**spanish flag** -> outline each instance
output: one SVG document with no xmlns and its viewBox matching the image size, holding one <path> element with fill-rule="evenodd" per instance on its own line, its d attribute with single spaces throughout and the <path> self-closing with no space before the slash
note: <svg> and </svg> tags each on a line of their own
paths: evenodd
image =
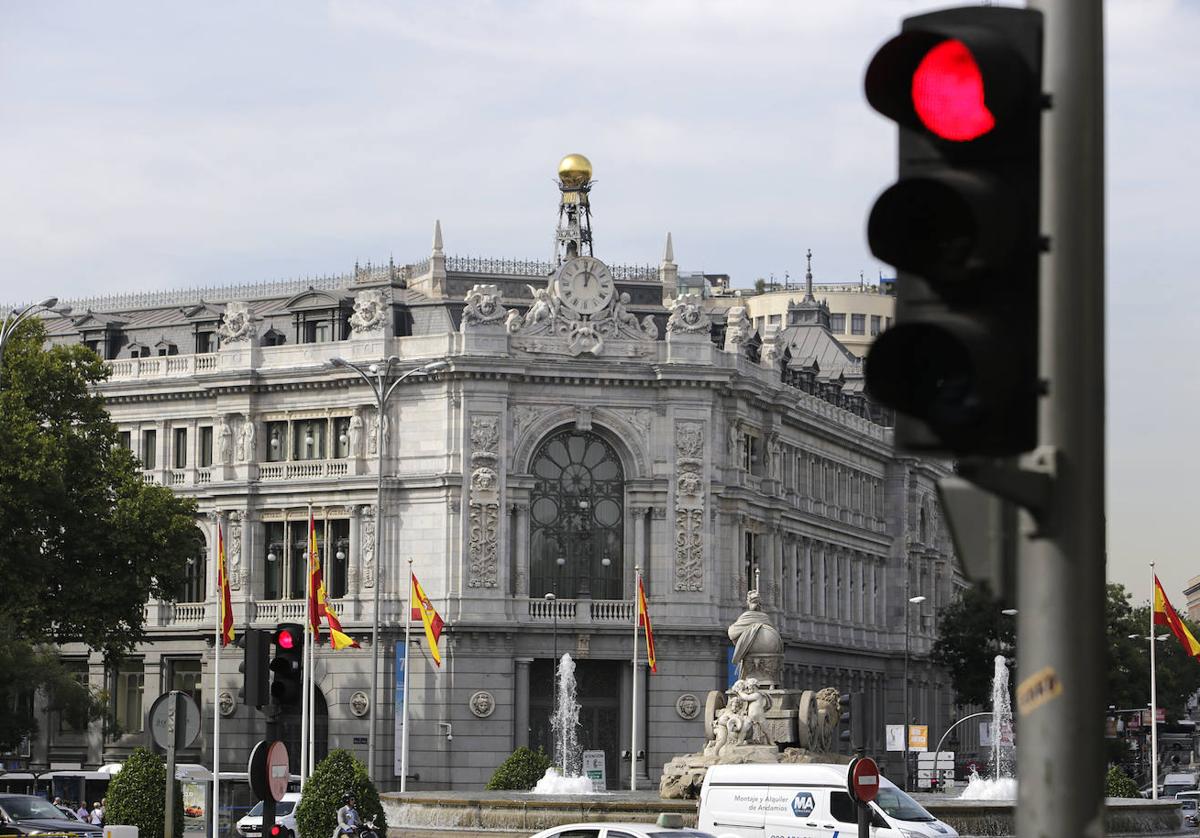
<svg viewBox="0 0 1200 838">
<path fill-rule="evenodd" d="M 335 650 L 350 648 L 360 648 L 360 644 L 342 630 L 339 618 L 328 601 L 321 568 L 315 528 L 315 520 L 310 512 L 310 532 L 309 543 L 310 565 L 310 614 L 311 628 L 319 639 L 320 627 L 320 618 L 324 615 L 330 631 L 330 645 Z"/>
<path fill-rule="evenodd" d="M 414 573 L 411 577 L 411 619 L 422 621 L 432 657 L 436 665 L 440 667 L 441 657 L 438 644 L 443 626 L 443 621 L 424 592 Z"/>
<path fill-rule="evenodd" d="M 1200 660 L 1200 645 L 1190 632 L 1168 600 L 1156 575 L 1154 579 L 1155 585 L 1153 615 L 1154 624 L 1168 626 L 1182 645 L 1189 656 Z"/>
<path fill-rule="evenodd" d="M 218 561 L 217 565 L 218 583 L 218 591 L 220 606 L 220 629 L 221 645 L 226 646 L 234 640 L 234 621 L 231 603 L 231 592 L 227 573 L 226 554 L 223 539 L 223 529 L 218 523 Z"/>
<path fill-rule="evenodd" d="M 647 653 L 647 661 L 652 673 L 657 673 L 655 651 L 651 621 L 648 610 L 642 577 L 639 573 L 638 578 L 638 622 L 644 628 Z"/>
</svg>

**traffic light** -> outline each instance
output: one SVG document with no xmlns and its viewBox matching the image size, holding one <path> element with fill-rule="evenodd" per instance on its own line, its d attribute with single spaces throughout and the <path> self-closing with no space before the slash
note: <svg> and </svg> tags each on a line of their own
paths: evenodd
<svg viewBox="0 0 1200 838">
<path fill-rule="evenodd" d="M 866 387 L 874 399 L 897 410 L 896 433 L 900 447 L 965 455 L 1010 456 L 1036 447 L 1038 395 L 1038 265 L 1042 244 L 1039 221 L 1042 34 L 1042 13 L 1030 9 L 985 6 L 945 10 L 904 19 L 900 34 L 879 48 L 866 71 L 865 90 L 870 105 L 898 124 L 898 180 L 877 199 L 867 222 L 871 252 L 897 268 L 897 324 L 876 338 L 865 362 Z"/>
<path fill-rule="evenodd" d="M 282 707 L 292 707 L 302 699 L 303 649 L 303 627 L 298 624 L 280 624 L 274 632 L 273 641 L 275 652 L 270 664 L 271 677 L 270 694 L 274 703 Z"/>
<path fill-rule="evenodd" d="M 248 706 L 261 707 L 267 704 L 270 699 L 269 683 L 270 677 L 270 650 L 272 638 L 271 633 L 258 629 L 248 629 L 243 633 L 244 649 L 244 658 L 238 669 L 243 676 L 242 702 Z"/>
<path fill-rule="evenodd" d="M 852 753 L 865 746 L 863 723 L 863 695 L 859 693 L 844 693 L 839 695 L 839 740 L 847 746 L 848 752 Z"/>
</svg>

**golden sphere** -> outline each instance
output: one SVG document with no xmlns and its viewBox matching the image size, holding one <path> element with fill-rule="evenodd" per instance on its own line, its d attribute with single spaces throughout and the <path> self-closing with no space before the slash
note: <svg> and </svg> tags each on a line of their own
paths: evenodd
<svg viewBox="0 0 1200 838">
<path fill-rule="evenodd" d="M 592 165 L 586 157 L 580 154 L 569 154 L 560 161 L 558 169 L 559 180 L 564 187 L 575 188 L 582 187 L 591 180 L 592 172 Z"/>
</svg>

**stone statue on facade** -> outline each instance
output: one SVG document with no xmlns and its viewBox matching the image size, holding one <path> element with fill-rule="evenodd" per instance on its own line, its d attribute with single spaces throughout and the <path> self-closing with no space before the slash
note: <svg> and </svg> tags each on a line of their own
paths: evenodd
<svg viewBox="0 0 1200 838">
<path fill-rule="evenodd" d="M 497 285 L 490 284 L 477 284 L 467 293 L 462 314 L 460 330 L 465 331 L 476 328 L 495 327 L 503 326 L 509 312 L 501 303 L 501 294 Z"/>
<path fill-rule="evenodd" d="M 254 462 L 256 454 L 256 428 L 255 423 L 248 415 L 243 423 L 241 431 L 240 450 L 240 458 L 241 462 Z"/>
<path fill-rule="evenodd" d="M 217 462 L 224 465 L 231 463 L 233 455 L 233 436 L 231 427 L 226 416 L 222 415 L 218 420 L 217 431 Z"/>
<path fill-rule="evenodd" d="M 838 739 L 836 729 L 840 719 L 839 690 L 829 687 L 822 689 L 784 689 L 778 681 L 785 649 L 781 636 L 762 609 L 757 588 L 747 593 L 747 608 L 727 630 L 734 647 L 733 659 L 738 668 L 738 678 L 727 691 L 710 690 L 699 730 L 707 739 L 699 752 L 677 756 L 664 765 L 659 794 L 665 798 L 696 798 L 709 766 L 716 764 L 825 762 L 846 763 L 848 758 L 831 752 Z"/>
<path fill-rule="evenodd" d="M 363 421 L 360 413 L 356 411 L 351 417 L 348 430 L 348 453 L 351 458 L 361 456 L 361 443 L 363 427 Z"/>
<path fill-rule="evenodd" d="M 378 289 L 361 290 L 355 295 L 354 304 L 354 311 L 349 320 L 353 334 L 366 335 L 383 332 L 388 309 L 385 292 Z"/>
<path fill-rule="evenodd" d="M 256 337 L 257 333 L 254 314 L 248 303 L 237 301 L 228 302 L 217 332 L 222 344 L 227 345 L 250 341 Z"/>
</svg>

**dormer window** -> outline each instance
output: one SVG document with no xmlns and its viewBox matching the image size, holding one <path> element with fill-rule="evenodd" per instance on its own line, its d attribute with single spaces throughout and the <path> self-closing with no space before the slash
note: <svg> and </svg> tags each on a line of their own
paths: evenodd
<svg viewBox="0 0 1200 838">
<path fill-rule="evenodd" d="M 216 331 L 211 330 L 197 330 L 195 337 L 195 352 L 198 354 L 211 353 L 216 351 L 218 347 Z"/>
<path fill-rule="evenodd" d="M 304 325 L 304 343 L 323 343 L 331 341 L 333 332 L 332 323 L 330 320 L 308 320 Z"/>
<path fill-rule="evenodd" d="M 261 342 L 263 346 L 280 346 L 286 344 L 286 336 L 281 332 L 272 327 L 263 334 Z"/>
</svg>

